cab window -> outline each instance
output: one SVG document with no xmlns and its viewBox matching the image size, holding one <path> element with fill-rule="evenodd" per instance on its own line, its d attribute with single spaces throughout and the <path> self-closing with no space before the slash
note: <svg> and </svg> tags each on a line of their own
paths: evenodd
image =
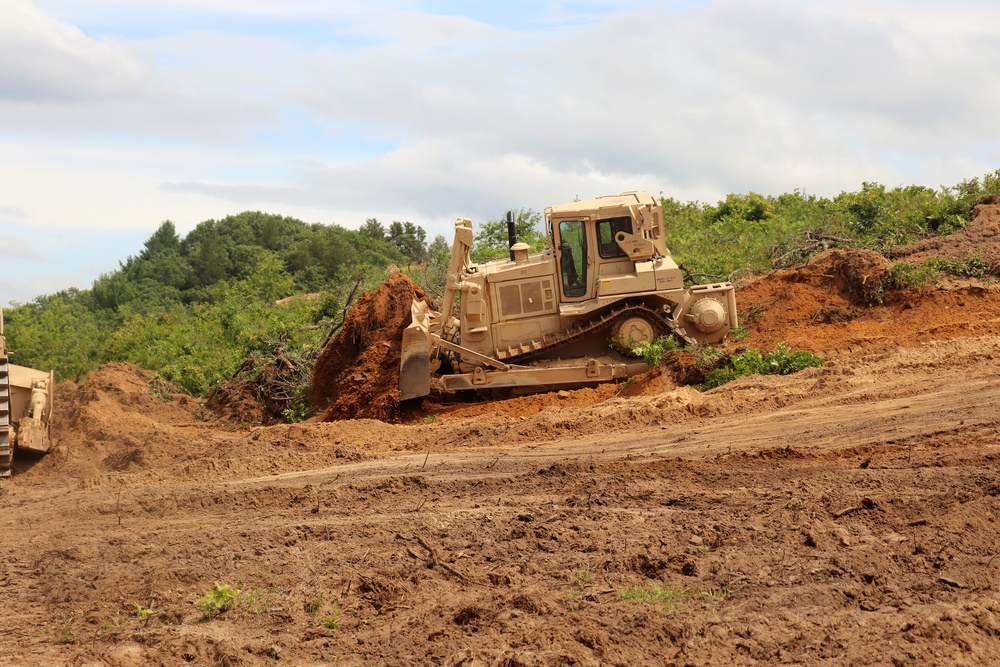
<svg viewBox="0 0 1000 667">
<path fill-rule="evenodd" d="M 632 222 L 630 217 L 626 216 L 602 220 L 597 221 L 597 232 L 599 247 L 599 253 L 601 257 L 606 259 L 620 257 L 626 257 L 627 253 L 619 247 L 615 239 L 615 235 L 620 232 L 632 233 Z"/>
<path fill-rule="evenodd" d="M 583 221 L 561 221 L 559 225 L 559 233 L 560 243 L 559 248 L 561 276 L 564 296 L 569 297 L 576 297 L 585 296 L 587 289 L 587 250 L 586 229 Z"/>
</svg>

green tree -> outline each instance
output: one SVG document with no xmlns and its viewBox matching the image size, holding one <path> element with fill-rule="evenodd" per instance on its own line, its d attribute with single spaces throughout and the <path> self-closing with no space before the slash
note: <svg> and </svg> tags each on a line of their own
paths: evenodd
<svg viewBox="0 0 1000 667">
<path fill-rule="evenodd" d="M 192 286 L 203 287 L 216 283 L 230 275 L 231 265 L 227 240 L 216 231 L 213 225 L 202 223 L 184 241 L 189 246 L 188 258 L 193 274 Z"/>
<path fill-rule="evenodd" d="M 72 288 L 54 295 L 38 297 L 32 302 L 4 310 L 6 336 L 12 362 L 41 370 L 54 370 L 59 380 L 77 380 L 102 362 L 102 347 L 115 322 L 95 310 L 90 294 Z"/>
<path fill-rule="evenodd" d="M 474 230 L 474 242 L 471 254 L 473 261 L 482 262 L 508 256 L 509 254 L 507 221 L 505 216 L 501 218 L 485 222 L 478 230 Z M 521 208 L 515 211 L 515 231 L 519 242 L 527 243 L 531 252 L 538 252 L 546 246 L 547 238 L 542 231 L 542 215 L 530 209 Z"/>
<path fill-rule="evenodd" d="M 140 259 L 147 260 L 160 254 L 167 253 L 179 253 L 181 245 L 180 239 L 176 231 L 174 223 L 169 220 L 165 220 L 161 225 L 147 240 L 144 245 L 144 249 L 140 254 Z"/>
<path fill-rule="evenodd" d="M 291 295 L 294 289 L 295 279 L 285 271 L 284 262 L 273 253 L 265 252 L 258 262 L 253 272 L 244 282 L 250 296 L 266 303 L 272 302 Z"/>
<path fill-rule="evenodd" d="M 375 218 L 367 218 L 364 224 L 359 229 L 360 233 L 368 237 L 379 240 L 385 239 L 386 235 L 386 231 L 383 225 Z"/>
<path fill-rule="evenodd" d="M 426 231 L 421 227 L 410 222 L 393 221 L 388 228 L 388 240 L 402 253 L 404 257 L 412 263 L 422 263 L 427 257 L 426 239 Z"/>
<path fill-rule="evenodd" d="M 439 234 L 435 236 L 428 246 L 428 252 L 429 260 L 433 263 L 447 266 L 450 260 L 451 250 L 451 246 L 444 236 Z"/>
</svg>

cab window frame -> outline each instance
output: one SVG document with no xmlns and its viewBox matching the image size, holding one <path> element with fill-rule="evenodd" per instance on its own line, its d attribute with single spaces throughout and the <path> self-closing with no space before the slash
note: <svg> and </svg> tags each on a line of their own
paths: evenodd
<svg viewBox="0 0 1000 667">
<path fill-rule="evenodd" d="M 617 243 L 615 236 L 620 232 L 633 233 L 632 219 L 629 215 L 598 220 L 596 226 L 598 253 L 602 259 L 628 258 L 628 254 Z"/>
</svg>

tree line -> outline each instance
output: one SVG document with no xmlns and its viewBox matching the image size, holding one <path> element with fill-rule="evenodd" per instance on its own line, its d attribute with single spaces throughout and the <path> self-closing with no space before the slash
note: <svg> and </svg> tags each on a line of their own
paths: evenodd
<svg viewBox="0 0 1000 667">
<path fill-rule="evenodd" d="M 385 224 L 371 217 L 356 230 L 250 211 L 218 220 L 203 221 L 182 238 L 171 221 L 162 222 L 137 254 L 124 260 L 115 271 L 100 275 L 88 289 L 68 289 L 5 309 L 8 344 L 15 363 L 55 371 L 59 379 L 79 380 L 103 363 L 127 361 L 157 372 L 190 394 L 203 395 L 216 383 L 228 379 L 247 358 L 316 350 L 344 311 L 349 299 L 384 282 L 390 265 L 407 272 L 432 296 L 440 295 L 450 254 L 450 241 L 439 235 L 429 241 L 425 230 L 415 223 L 396 221 Z M 1000 171 L 939 189 L 916 186 L 888 187 L 865 181 L 859 190 L 828 198 L 797 191 L 780 195 L 732 194 L 713 204 L 662 198 L 668 248 L 692 275 L 712 280 L 730 279 L 801 261 L 829 244 L 863 246 L 883 251 L 926 235 L 943 235 L 966 226 L 973 206 L 986 197 L 1000 196 Z M 472 258 L 479 262 L 507 256 L 507 225 L 501 217 L 476 226 Z M 536 251 L 548 244 L 538 212 L 519 208 L 514 212 L 518 236 Z M 983 273 L 996 273 L 998 268 L 981 266 Z"/>
</svg>

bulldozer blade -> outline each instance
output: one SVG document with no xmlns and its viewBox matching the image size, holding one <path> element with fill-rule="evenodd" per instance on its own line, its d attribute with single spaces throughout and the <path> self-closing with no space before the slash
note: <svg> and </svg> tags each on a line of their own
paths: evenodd
<svg viewBox="0 0 1000 667">
<path fill-rule="evenodd" d="M 32 419 L 22 419 L 20 423 L 17 441 L 17 448 L 40 453 L 45 453 L 49 451 L 51 445 L 46 428 L 44 424 L 36 424 Z"/>
<path fill-rule="evenodd" d="M 430 393 L 430 351 L 427 331 L 414 322 L 403 331 L 400 367 L 400 379 L 399 384 L 400 400 L 405 400 L 425 396 Z"/>
</svg>

